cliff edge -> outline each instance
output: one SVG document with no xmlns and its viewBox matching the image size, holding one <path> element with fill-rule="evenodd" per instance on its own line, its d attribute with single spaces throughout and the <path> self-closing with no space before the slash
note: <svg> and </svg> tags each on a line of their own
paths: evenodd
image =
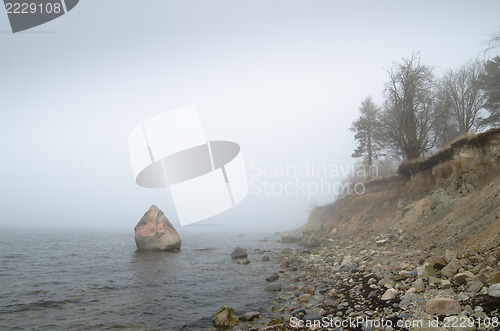
<svg viewBox="0 0 500 331">
<path fill-rule="evenodd" d="M 360 195 L 349 195 L 327 205 L 314 208 L 302 230 L 301 242 L 305 244 L 315 241 L 327 246 L 328 242 L 367 244 L 376 242 L 394 247 L 416 248 L 425 252 L 443 252 L 447 249 L 481 252 L 493 251 L 500 243 L 500 126 L 485 132 L 460 138 L 447 147 L 442 149 L 432 156 L 404 163 L 399 167 L 398 176 L 376 179 L 365 183 L 365 192 Z"/>
</svg>

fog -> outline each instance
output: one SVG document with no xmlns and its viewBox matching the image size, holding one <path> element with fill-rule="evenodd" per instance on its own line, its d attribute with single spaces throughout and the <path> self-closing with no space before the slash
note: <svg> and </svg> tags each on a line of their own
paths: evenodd
<svg viewBox="0 0 500 331">
<path fill-rule="evenodd" d="M 262 230 L 280 231 L 295 228 L 305 223 L 312 206 L 333 201 L 337 195 L 330 188 L 342 181 L 353 162 L 350 156 L 355 146 L 353 135 L 348 129 L 357 116 L 362 99 L 371 95 L 379 104 L 387 77 L 384 68 L 418 50 L 426 64 L 433 65 L 437 74 L 480 56 L 490 35 L 499 29 L 499 1 L 356 1 L 220 1 L 171 1 L 85 0 L 66 15 L 33 29 L 12 34 L 6 14 L 0 13 L 0 137 L 2 153 L 0 227 L 10 226 L 132 229 L 152 203 L 156 204 L 174 224 L 179 224 L 169 189 L 148 189 L 136 185 L 129 158 L 127 140 L 129 132 L 143 121 L 167 110 L 188 104 L 196 104 L 208 140 L 232 140 L 240 145 L 247 169 L 250 193 L 239 205 L 223 213 L 205 220 L 200 224 L 225 224 L 235 231 Z"/>
</svg>

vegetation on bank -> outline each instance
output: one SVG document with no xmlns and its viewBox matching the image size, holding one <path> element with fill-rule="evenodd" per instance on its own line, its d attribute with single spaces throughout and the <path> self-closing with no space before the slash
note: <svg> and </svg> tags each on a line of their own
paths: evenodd
<svg viewBox="0 0 500 331">
<path fill-rule="evenodd" d="M 482 147 L 487 142 L 489 137 L 494 135 L 500 133 L 500 127 L 496 127 L 484 132 L 477 134 L 470 134 L 465 136 L 461 136 L 445 147 L 442 148 L 432 155 L 427 157 L 403 161 L 398 168 L 398 174 L 403 176 L 408 177 L 418 172 L 431 169 L 438 164 L 450 160 L 453 156 L 455 151 L 465 146 L 469 146 Z"/>
<path fill-rule="evenodd" d="M 476 60 L 469 61 L 457 69 L 449 69 L 440 79 L 434 76 L 433 67 L 423 63 L 420 53 L 417 52 L 399 62 L 394 63 L 387 71 L 389 80 L 385 84 L 383 105 L 376 105 L 370 96 L 362 100 L 359 118 L 353 122 L 350 130 L 354 132 L 358 144 L 351 157 L 361 158 L 364 165 L 370 170 L 375 162 L 384 157 L 403 162 L 399 168 L 399 174 L 405 175 L 422 168 L 429 167 L 440 159 L 449 157 L 454 145 L 467 143 L 467 135 L 473 133 L 500 125 L 500 55 L 484 61 Z M 500 47 L 500 33 L 490 40 L 488 51 Z M 428 158 L 422 158 L 439 149 L 437 154 Z M 371 178 L 372 174 L 368 172 L 365 177 Z M 419 160 L 414 163 L 409 160 Z"/>
</svg>

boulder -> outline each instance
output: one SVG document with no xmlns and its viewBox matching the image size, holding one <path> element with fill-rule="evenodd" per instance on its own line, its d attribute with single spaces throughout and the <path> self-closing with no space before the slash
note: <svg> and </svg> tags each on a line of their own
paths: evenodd
<svg viewBox="0 0 500 331">
<path fill-rule="evenodd" d="M 461 284 L 465 284 L 469 281 L 468 280 L 473 278 L 474 276 L 474 274 L 468 271 L 464 271 L 464 272 L 457 273 L 453 278 L 456 283 Z"/>
<path fill-rule="evenodd" d="M 272 283 L 265 288 L 266 291 L 281 291 L 281 284 L 278 282 L 274 282 L 276 283 Z"/>
<path fill-rule="evenodd" d="M 213 318 L 213 322 L 216 327 L 220 327 L 230 329 L 234 327 L 235 325 L 239 324 L 240 321 L 235 311 L 231 306 L 224 305 L 214 314 Z"/>
<path fill-rule="evenodd" d="M 248 258 L 244 258 L 242 259 L 238 259 L 238 263 L 237 261 L 238 264 L 247 265 L 251 263 L 251 262 Z"/>
<path fill-rule="evenodd" d="M 258 311 L 252 311 L 247 313 L 246 313 L 242 315 L 239 317 L 240 321 L 253 321 L 254 319 L 258 319 L 260 314 L 259 313 Z"/>
<path fill-rule="evenodd" d="M 488 295 L 495 297 L 500 297 L 500 283 L 498 283 L 493 285 L 488 288 Z"/>
<path fill-rule="evenodd" d="M 444 279 L 441 280 L 441 285 L 442 289 L 451 289 L 451 284 L 450 280 Z"/>
<path fill-rule="evenodd" d="M 408 307 L 411 303 L 414 297 L 415 292 L 416 294 L 416 289 L 412 287 L 413 288 L 408 289 L 404 295 L 399 305 L 400 305 L 401 308 L 405 309 L 409 308 Z"/>
<path fill-rule="evenodd" d="M 273 282 L 279 279 L 279 275 L 276 273 L 274 273 L 272 274 L 266 278 L 266 281 L 271 282 Z"/>
<path fill-rule="evenodd" d="M 433 256 L 428 258 L 427 258 L 424 264 L 427 264 L 434 268 L 436 270 L 440 270 L 448 264 L 448 261 L 444 258 L 440 256 Z"/>
<path fill-rule="evenodd" d="M 484 284 L 488 286 L 490 286 L 494 284 L 495 283 L 492 283 L 490 278 L 487 274 L 483 273 L 480 273 L 475 276 L 475 278 L 476 278 Z"/>
<path fill-rule="evenodd" d="M 424 266 L 417 267 L 417 273 L 420 278 L 424 279 L 428 279 L 435 276 L 435 271 L 433 267 L 429 265 L 422 265 Z"/>
<path fill-rule="evenodd" d="M 180 249 L 181 245 L 181 238 L 173 226 L 160 209 L 153 204 L 137 224 L 135 227 L 135 241 L 138 250 L 167 251 Z"/>
<path fill-rule="evenodd" d="M 339 266 L 340 271 L 351 271 L 357 267 L 357 264 L 353 261 L 352 256 L 348 255 L 345 255 L 341 263 L 340 268 Z"/>
<path fill-rule="evenodd" d="M 398 291 L 392 288 L 389 288 L 383 295 L 381 298 L 381 300 L 385 301 L 394 299 L 395 298 L 397 297 Z"/>
<path fill-rule="evenodd" d="M 484 286 L 484 284 L 478 280 L 473 280 L 467 283 L 468 287 L 468 291 L 474 293 L 479 293 L 482 289 Z"/>
<path fill-rule="evenodd" d="M 500 283 L 500 272 L 497 272 L 493 273 L 490 277 L 492 283 Z"/>
<path fill-rule="evenodd" d="M 306 310 L 302 308 L 296 308 L 298 309 L 294 309 L 290 314 L 293 316 L 295 316 L 300 313 L 305 314 L 306 314 Z"/>
<path fill-rule="evenodd" d="M 234 259 L 240 259 L 247 258 L 248 256 L 246 249 L 240 248 L 242 247 L 237 247 L 231 254 L 231 258 Z"/>
<path fill-rule="evenodd" d="M 429 277 L 428 281 L 429 285 L 433 285 L 435 286 L 439 284 L 441 284 L 441 279 L 436 277 Z"/>
<path fill-rule="evenodd" d="M 461 311 L 461 307 L 458 301 L 454 299 L 445 297 L 437 297 L 427 301 L 425 309 L 428 314 L 439 315 L 458 315 Z"/>
<path fill-rule="evenodd" d="M 456 259 L 453 259 L 441 270 L 441 274 L 446 277 L 451 278 L 456 274 L 461 265 L 459 260 L 455 258 Z"/>
<path fill-rule="evenodd" d="M 412 285 L 413 289 L 414 287 L 417 292 L 420 292 L 425 290 L 425 285 L 424 281 L 420 278 L 418 278 Z"/>
</svg>

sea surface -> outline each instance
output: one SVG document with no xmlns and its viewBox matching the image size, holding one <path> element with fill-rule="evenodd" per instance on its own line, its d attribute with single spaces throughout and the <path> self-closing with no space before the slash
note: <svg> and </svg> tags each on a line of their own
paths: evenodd
<svg viewBox="0 0 500 331">
<path fill-rule="evenodd" d="M 0 229 L 0 330 L 53 330 L 112 329 L 116 328 L 144 330 L 201 330 L 212 328 L 211 316 L 223 304 L 232 305 L 238 313 L 266 309 L 270 304 L 273 294 L 264 290 L 266 285 L 265 276 L 274 271 L 276 264 L 271 262 L 261 262 L 262 254 L 258 254 L 254 249 L 277 251 L 285 246 L 276 242 L 278 236 L 271 234 L 246 234 L 242 237 L 226 231 L 221 227 L 188 227 L 177 229 L 182 239 L 182 249 L 178 252 L 137 252 L 135 244 L 133 231 L 116 230 L 38 230 Z M 237 245 L 246 248 L 252 262 L 248 265 L 240 265 L 230 258 L 230 254 Z"/>
</svg>

